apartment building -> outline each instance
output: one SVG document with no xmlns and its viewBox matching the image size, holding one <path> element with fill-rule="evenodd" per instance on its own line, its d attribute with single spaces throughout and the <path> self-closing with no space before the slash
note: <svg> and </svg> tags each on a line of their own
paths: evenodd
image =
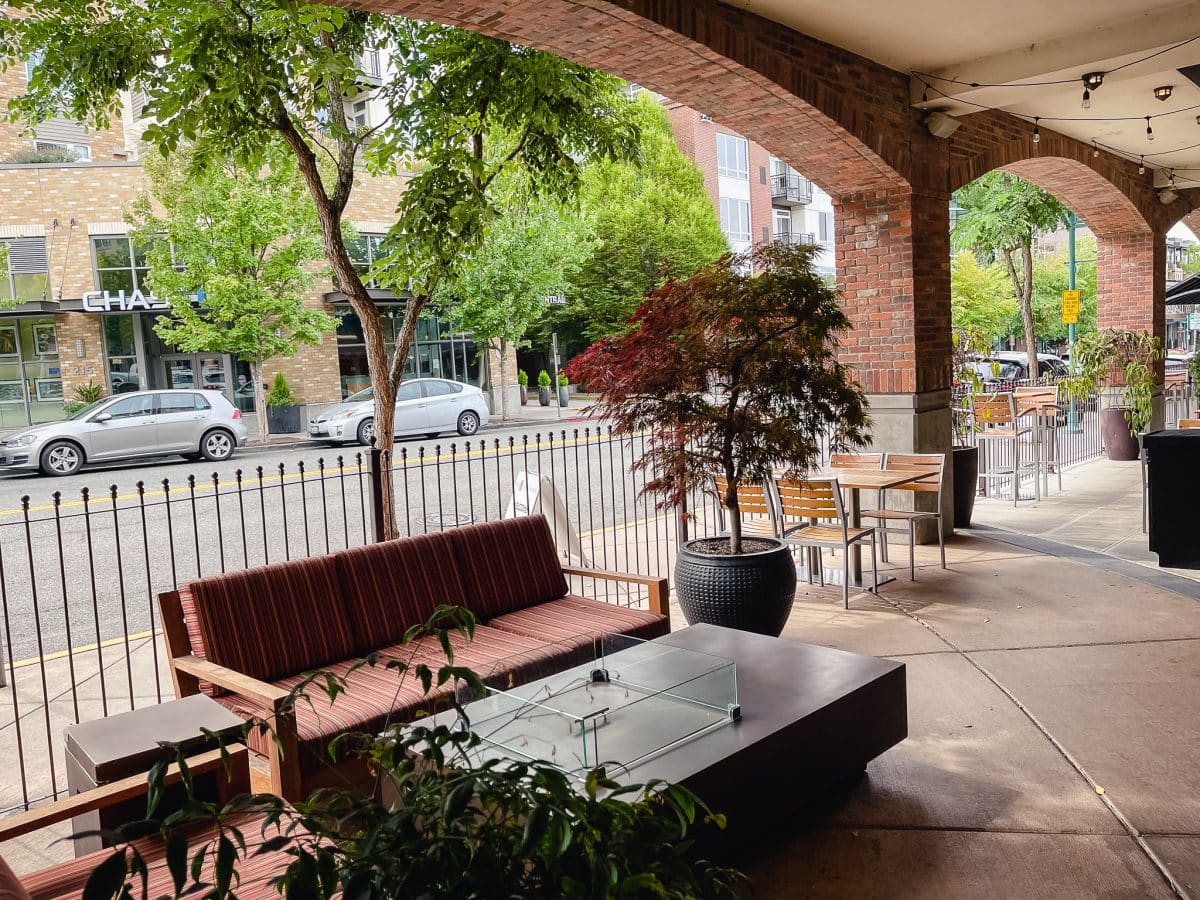
<svg viewBox="0 0 1200 900">
<path fill-rule="evenodd" d="M 225 353 L 182 353 L 159 338 L 153 326 L 168 304 L 145 288 L 146 254 L 130 237 L 126 217 L 134 200 L 148 188 L 137 141 L 145 124 L 140 97 L 126 96 L 122 116 L 105 131 L 90 130 L 81 123 L 58 119 L 40 125 L 31 133 L 14 124 L 0 121 L 0 240 L 7 248 L 7 272 L 0 279 L 0 430 L 60 419 L 76 385 L 102 384 L 108 392 L 198 386 L 222 391 L 246 413 L 254 410 L 249 364 Z M 339 400 L 369 383 L 361 324 L 333 282 L 318 280 L 305 298 L 306 305 L 333 313 L 337 329 L 292 358 L 269 361 L 266 376 L 282 371 L 297 395 L 310 405 Z M 479 384 L 482 355 L 470 335 L 456 334 L 433 313 L 421 320 L 407 374 L 444 377 Z M 406 177 L 371 177 L 363 172 L 346 214 L 361 236 L 351 250 L 361 271 L 366 272 L 388 229 Z M 383 313 L 389 343 L 403 316 L 405 297 L 373 286 L 371 291 Z M 0 103 L 22 93 L 37 61 L 0 73 Z M 353 121 L 368 127 L 382 112 L 369 94 L 347 105 Z M 368 77 L 381 78 L 380 55 L 368 53 L 363 62 Z"/>
<path fill-rule="evenodd" d="M 776 241 L 814 244 L 822 249 L 816 260 L 819 270 L 831 278 L 834 274 L 834 225 L 832 199 L 809 179 L 759 145 L 695 110 L 663 97 L 677 144 L 683 153 L 693 160 L 700 169 L 731 250 L 743 251 L 756 244 Z"/>
</svg>

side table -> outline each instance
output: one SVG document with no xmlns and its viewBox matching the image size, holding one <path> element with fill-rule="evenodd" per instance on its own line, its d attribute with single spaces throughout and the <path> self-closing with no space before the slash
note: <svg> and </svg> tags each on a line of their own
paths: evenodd
<svg viewBox="0 0 1200 900">
<path fill-rule="evenodd" d="M 243 720 L 207 696 L 200 694 L 66 727 L 64 731 L 68 788 L 71 795 L 149 770 L 162 755 L 161 742 L 178 743 L 188 752 L 203 748 L 208 740 L 200 729 L 207 729 L 229 742 L 240 740 Z M 88 813 L 72 819 L 72 833 L 112 829 L 125 822 L 146 818 L 146 799 L 139 797 L 97 812 Z M 76 857 L 102 849 L 108 843 L 96 834 L 73 839 Z M 157 813 L 162 814 L 180 807 L 184 796 L 182 785 L 177 783 L 166 791 Z M 196 791 L 208 800 L 215 795 L 215 782 L 197 778 Z"/>
</svg>

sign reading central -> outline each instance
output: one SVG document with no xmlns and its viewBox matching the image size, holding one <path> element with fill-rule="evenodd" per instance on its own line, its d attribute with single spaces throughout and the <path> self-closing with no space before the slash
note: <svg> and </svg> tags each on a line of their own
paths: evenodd
<svg viewBox="0 0 1200 900">
<path fill-rule="evenodd" d="M 81 300 L 83 311 L 98 313 L 147 311 L 165 310 L 169 308 L 169 303 L 152 295 L 145 295 L 137 288 L 131 293 L 126 293 L 123 289 L 114 294 L 107 290 L 86 292 L 82 295 Z"/>
</svg>

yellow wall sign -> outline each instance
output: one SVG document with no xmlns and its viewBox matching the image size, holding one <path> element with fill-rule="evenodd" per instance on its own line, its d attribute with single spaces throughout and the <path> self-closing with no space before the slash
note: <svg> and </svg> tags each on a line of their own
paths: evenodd
<svg viewBox="0 0 1200 900">
<path fill-rule="evenodd" d="M 1076 290 L 1066 290 L 1062 292 L 1062 320 L 1064 324 L 1078 324 L 1080 305 L 1080 291 Z"/>
</svg>

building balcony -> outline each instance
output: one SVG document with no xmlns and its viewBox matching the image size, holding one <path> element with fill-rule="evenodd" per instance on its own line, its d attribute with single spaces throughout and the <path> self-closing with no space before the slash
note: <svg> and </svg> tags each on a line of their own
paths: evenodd
<svg viewBox="0 0 1200 900">
<path fill-rule="evenodd" d="M 789 246 L 793 246 L 805 244 L 812 245 L 817 243 L 815 234 L 806 232 L 778 232 L 773 237 L 773 242 L 783 244 Z"/>
<path fill-rule="evenodd" d="M 771 176 L 772 205 L 783 206 L 792 206 L 808 204 L 812 199 L 812 186 L 810 181 L 802 176 L 794 174 L 777 174 Z"/>
</svg>

